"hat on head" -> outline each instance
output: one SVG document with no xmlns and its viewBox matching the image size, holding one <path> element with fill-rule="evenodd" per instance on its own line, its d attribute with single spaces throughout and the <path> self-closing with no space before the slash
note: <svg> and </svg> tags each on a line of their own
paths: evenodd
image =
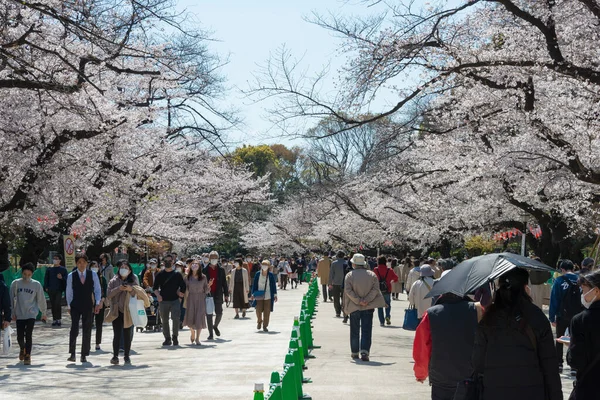
<svg viewBox="0 0 600 400">
<path fill-rule="evenodd" d="M 266 259 L 262 261 L 261 264 L 264 265 L 271 266 L 271 262 L 268 260 Z"/>
<path fill-rule="evenodd" d="M 151 264 L 157 264 L 157 260 L 155 258 L 151 258 L 153 259 L 150 259 L 148 263 Z"/>
<path fill-rule="evenodd" d="M 430 277 L 434 276 L 434 272 L 430 266 L 429 265 L 425 265 L 420 267 L 420 276 L 423 277 Z"/>
<path fill-rule="evenodd" d="M 362 266 L 366 265 L 365 256 L 359 253 L 355 253 L 351 260 L 351 263 L 355 265 Z"/>
<path fill-rule="evenodd" d="M 185 264 L 180 260 L 179 260 L 174 264 L 180 266 L 185 266 Z"/>
</svg>

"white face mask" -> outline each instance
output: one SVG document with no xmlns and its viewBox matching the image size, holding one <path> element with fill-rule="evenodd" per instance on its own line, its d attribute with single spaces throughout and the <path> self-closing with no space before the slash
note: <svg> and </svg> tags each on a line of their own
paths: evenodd
<svg viewBox="0 0 600 400">
<path fill-rule="evenodd" d="M 128 268 L 121 268 L 119 271 L 120 276 L 125 277 L 127 277 L 128 276 L 130 272 Z"/>
<path fill-rule="evenodd" d="M 246 258 L 246 261 L 249 262 L 253 259 L 250 258 Z"/>
<path fill-rule="evenodd" d="M 191 267 L 192 270 L 195 271 L 199 269 L 199 265 L 197 264 L 192 264 Z"/>
<path fill-rule="evenodd" d="M 155 264 L 154 265 L 150 265 L 150 268 L 153 270 L 155 270 L 157 267 Z"/>
<path fill-rule="evenodd" d="M 591 290 L 586 293 L 581 295 L 581 302 L 583 306 L 587 309 L 589 309 L 589 308 L 594 301 L 595 301 L 597 296 L 593 296 L 595 297 L 590 301 L 589 302 L 585 300 L 585 296 L 593 291 L 593 287 Z"/>
<path fill-rule="evenodd" d="M 210 261 L 211 265 L 216 265 L 218 264 L 218 260 L 216 259 L 211 259 Z"/>
<path fill-rule="evenodd" d="M 388 262 L 386 263 L 387 267 L 391 267 L 392 263 L 390 262 Z"/>
<path fill-rule="evenodd" d="M 209 262 L 209 258 L 208 257 L 204 257 L 203 260 L 203 261 L 205 264 Z"/>
<path fill-rule="evenodd" d="M 91 271 L 95 273 L 97 273 L 99 269 L 97 267 L 93 267 L 92 269 L 91 267 Z"/>
<path fill-rule="evenodd" d="M 263 265 L 262 264 L 261 268 L 264 272 L 265 271 L 269 269 L 269 266 Z"/>
<path fill-rule="evenodd" d="M 234 267 L 237 268 L 241 267 L 240 266 L 240 264 L 236 262 L 235 264 L 234 262 Z"/>
<path fill-rule="evenodd" d="M 182 269 L 178 267 L 177 269 L 176 267 L 176 272 L 181 273 L 182 271 Z"/>
</svg>

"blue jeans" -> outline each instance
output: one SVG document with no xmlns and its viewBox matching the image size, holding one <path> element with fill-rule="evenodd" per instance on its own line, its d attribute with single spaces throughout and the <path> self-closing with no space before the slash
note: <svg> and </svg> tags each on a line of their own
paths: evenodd
<svg viewBox="0 0 600 400">
<path fill-rule="evenodd" d="M 389 294 L 383 294 L 384 299 L 387 305 L 385 309 L 385 317 L 387 318 L 391 318 L 391 294 L 387 293 Z M 380 324 L 384 324 L 384 308 L 378 308 L 378 315 L 380 323 Z"/>
<path fill-rule="evenodd" d="M 374 310 L 366 310 L 362 311 L 356 311 L 350 314 L 350 342 L 352 354 L 364 353 L 369 354 L 372 340 L 372 330 Z"/>
</svg>

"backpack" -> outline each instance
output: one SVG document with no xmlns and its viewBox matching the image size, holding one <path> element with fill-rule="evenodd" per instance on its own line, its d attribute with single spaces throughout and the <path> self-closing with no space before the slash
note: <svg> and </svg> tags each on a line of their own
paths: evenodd
<svg viewBox="0 0 600 400">
<path fill-rule="evenodd" d="M 581 291 L 579 286 L 570 281 L 568 278 L 564 278 L 564 282 L 568 284 L 568 288 L 566 289 L 561 301 L 559 311 L 559 317 L 566 320 L 570 320 L 576 315 L 583 311 L 583 307 L 581 303 Z"/>
<path fill-rule="evenodd" d="M 386 274 L 383 281 L 381 279 L 377 279 L 379 280 L 379 288 L 382 294 L 388 294 L 389 292 L 387 282 L 387 276 L 389 272 L 389 268 L 386 272 Z"/>
</svg>

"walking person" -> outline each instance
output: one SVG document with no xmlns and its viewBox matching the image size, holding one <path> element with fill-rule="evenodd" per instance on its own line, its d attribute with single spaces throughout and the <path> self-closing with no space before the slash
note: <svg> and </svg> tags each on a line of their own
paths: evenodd
<svg viewBox="0 0 600 400">
<path fill-rule="evenodd" d="M 385 321 L 384 318 L 384 308 L 378 308 L 378 315 L 380 323 L 380 326 L 391 325 L 391 300 L 392 284 L 398 281 L 398 277 L 393 270 L 388 264 L 387 259 L 384 255 L 378 258 L 377 265 L 374 270 L 379 282 L 379 288 L 382 294 L 386 304 L 385 309 Z"/>
<path fill-rule="evenodd" d="M 530 400 L 562 400 L 563 396 L 553 335 L 550 324 L 544 313 L 531 302 L 531 297 L 527 294 L 529 279 L 528 271 L 516 267 L 502 275 L 492 303 L 486 311 L 476 333 L 472 362 L 475 375 L 483 377 L 483 400 L 525 399 Z"/>
<path fill-rule="evenodd" d="M 234 261 L 234 266 L 229 283 L 229 293 L 233 300 L 233 306 L 235 310 L 235 315 L 234 319 L 240 319 L 239 313 L 241 309 L 242 312 L 242 317 L 246 318 L 246 311 L 249 307 L 248 301 L 249 293 L 249 282 L 248 271 L 242 267 L 242 259 L 240 257 Z"/>
<path fill-rule="evenodd" d="M 10 290 L 7 286 L 4 279 L 4 275 L 0 272 L 0 327 L 2 330 L 8 327 L 12 319 L 12 303 L 10 295 Z"/>
<path fill-rule="evenodd" d="M 22 274 L 22 278 L 13 281 L 10 290 L 10 298 L 14 303 L 13 320 L 16 321 L 17 333 L 17 338 L 20 349 L 19 360 L 23 361 L 24 365 L 31 365 L 32 336 L 36 318 L 41 311 L 42 315 L 42 320 L 46 322 L 46 300 L 43 287 L 40 283 L 32 278 L 36 267 L 31 263 L 26 263 L 21 268 Z"/>
<path fill-rule="evenodd" d="M 419 268 L 420 277 L 417 281 L 413 283 L 408 296 L 408 300 L 411 306 L 414 306 L 417 310 L 419 320 L 421 320 L 426 311 L 432 304 L 431 299 L 425 298 L 426 296 L 431 290 L 434 284 L 433 276 L 435 274 L 429 265 L 425 265 Z"/>
<path fill-rule="evenodd" d="M 345 265 L 346 263 L 344 259 L 345 254 L 343 251 L 339 251 L 336 255 L 336 260 L 332 263 L 330 267 L 329 279 L 329 288 L 333 294 L 333 300 L 336 317 L 341 317 L 342 309 L 341 303 L 342 295 L 342 284 L 344 280 L 345 274 Z"/>
<path fill-rule="evenodd" d="M 553 284 L 550 297 L 549 314 L 549 320 L 556 329 L 556 338 L 563 336 L 570 325 L 573 317 L 584 309 L 581 303 L 581 290 L 577 284 L 578 275 L 573 272 L 574 266 L 570 260 L 560 260 L 558 266 L 561 271 L 562 275 L 557 278 Z M 559 363 L 559 370 L 562 374 L 564 361 L 563 354 L 563 344 L 556 341 L 556 351 Z M 576 369 L 571 368 L 571 376 L 575 377 L 577 373 Z"/>
<path fill-rule="evenodd" d="M 104 253 L 99 256 L 100 262 L 100 274 L 102 274 L 105 278 L 107 282 L 111 282 L 110 281 L 115 275 L 114 269 L 112 264 L 111 263 L 110 255 L 106 253 Z"/>
<path fill-rule="evenodd" d="M 184 326 L 189 326 L 191 335 L 190 338 L 190 343 L 200 346 L 200 338 L 201 330 L 207 328 L 206 319 L 206 297 L 210 292 L 210 287 L 214 281 L 208 281 L 206 277 L 203 273 L 198 260 L 193 260 L 185 278 L 186 285 L 187 289 L 185 293 L 184 302 L 184 306 L 186 309 L 186 315 L 184 319 Z"/>
<path fill-rule="evenodd" d="M 417 382 L 424 383 L 428 376 L 432 387 L 431 396 L 432 400 L 453 400 L 456 392 L 458 382 L 472 377 L 473 373 L 471 362 L 477 328 L 483 314 L 483 307 L 478 303 L 473 303 L 467 296 L 461 297 L 451 293 L 446 293 L 439 297 L 437 304 L 427 310 L 416 332 L 413 346 L 414 372 Z"/>
<path fill-rule="evenodd" d="M 317 275 L 320 279 L 321 287 L 322 287 L 323 301 L 327 302 L 328 299 L 332 300 L 332 295 L 330 292 L 328 295 L 329 276 L 331 264 L 331 261 L 328 255 L 324 255 L 319 261 L 317 265 Z"/>
<path fill-rule="evenodd" d="M 119 365 L 119 352 L 121 345 L 121 341 L 123 342 L 124 356 L 124 362 L 126 365 L 131 364 L 130 354 L 132 339 L 132 330 L 134 329 L 129 303 L 132 297 L 139 299 L 144 301 L 144 308 L 149 307 L 150 301 L 144 289 L 139 285 L 131 266 L 127 261 L 124 260 L 119 263 L 119 271 L 108 284 L 107 295 L 110 302 L 110 312 L 107 320 L 113 324 L 113 356 L 109 363 L 115 365 Z"/>
<path fill-rule="evenodd" d="M 402 284 L 402 291 L 408 293 L 410 288 L 410 287 L 407 286 L 408 276 L 413 267 L 413 263 L 411 257 L 406 257 L 402 266 L 402 271 L 400 276 L 399 274 L 400 280 Z"/>
<path fill-rule="evenodd" d="M 296 260 L 292 259 L 291 261 L 290 268 L 291 272 L 289 275 L 290 285 L 292 289 L 297 288 L 298 284 L 298 264 Z"/>
<path fill-rule="evenodd" d="M 207 315 L 207 324 L 209 332 L 209 336 L 207 340 L 214 340 L 213 332 L 219 337 L 221 333 L 218 327 L 222 318 L 223 312 L 223 302 L 229 300 L 228 291 L 228 285 L 225 270 L 219 264 L 219 253 L 213 250 L 209 254 L 209 266 L 203 270 L 204 275 L 213 283 L 210 285 L 211 297 L 213 298 L 215 311 L 215 318 L 213 324 L 213 315 Z"/>
<path fill-rule="evenodd" d="M 301 255 L 300 255 L 296 263 L 297 267 L 296 276 L 296 289 L 298 285 L 298 282 L 302 285 L 303 276 L 307 266 L 305 257 Z"/>
<path fill-rule="evenodd" d="M 159 303 L 159 308 L 163 330 L 164 341 L 163 346 L 179 346 L 178 336 L 180 325 L 180 298 L 184 297 L 186 286 L 182 274 L 175 271 L 173 263 L 173 257 L 169 254 L 164 257 L 165 269 L 157 274 L 155 280 L 153 287 L 155 295 Z M 171 336 L 170 321 L 172 318 L 173 327 Z"/>
<path fill-rule="evenodd" d="M 148 261 L 148 268 L 145 272 L 143 276 L 142 282 L 142 286 L 147 292 L 152 293 L 154 284 L 155 278 L 159 271 L 157 267 L 157 261 L 154 257 Z"/>
<path fill-rule="evenodd" d="M 392 299 L 399 300 L 399 295 L 403 290 L 403 285 L 400 281 L 402 272 L 402 266 L 398 264 L 398 259 L 394 258 L 390 261 L 392 262 L 388 261 L 388 265 L 394 272 L 398 278 L 396 282 L 392 282 L 391 292 L 392 294 Z"/>
<path fill-rule="evenodd" d="M 600 337 L 598 333 L 600 329 L 600 271 L 596 270 L 579 278 L 578 283 L 582 290 L 581 300 L 585 310 L 572 318 L 570 328 L 570 344 L 567 354 L 567 362 L 577 373 L 577 380 L 573 391 L 577 400 L 598 398 L 598 388 L 595 381 L 596 377 L 600 376 Z"/>
<path fill-rule="evenodd" d="M 100 284 L 97 274 L 92 273 L 88 268 L 88 259 L 87 255 L 81 254 L 76 254 L 76 269 L 68 275 L 66 291 L 67 305 L 71 318 L 71 325 L 69 341 L 69 350 L 70 356 L 67 361 L 72 362 L 76 362 L 76 343 L 79 332 L 79 325 L 81 320 L 82 328 L 81 362 L 86 363 L 90 352 L 91 342 L 91 331 L 93 314 L 99 312 L 102 296 Z"/>
<path fill-rule="evenodd" d="M 96 351 L 101 350 L 101 345 L 103 329 L 103 325 L 105 317 L 105 311 L 107 307 L 107 293 L 108 283 L 104 277 L 104 276 L 100 274 L 99 265 L 97 262 L 93 261 L 90 264 L 90 270 L 97 275 L 100 282 L 101 292 L 101 300 L 100 305 L 101 307 L 98 313 L 95 314 L 94 319 L 94 323 L 96 331 L 95 344 L 96 344 L 95 349 Z"/>
<path fill-rule="evenodd" d="M 286 290 L 288 282 L 289 276 L 290 275 L 292 271 L 288 261 L 283 257 L 282 257 L 278 265 L 281 278 L 281 286 L 282 290 Z"/>
<path fill-rule="evenodd" d="M 429 266 L 426 264 L 421 265 L 421 261 L 416 261 L 415 263 L 415 267 L 411 269 L 407 276 L 406 285 L 406 289 L 408 295 L 414 283 L 420 279 L 420 270 L 422 266 Z"/>
<path fill-rule="evenodd" d="M 255 275 L 253 286 L 254 290 L 252 296 L 253 299 L 256 303 L 255 307 L 257 316 L 257 331 L 262 328 L 263 332 L 268 332 L 268 327 L 270 320 L 270 315 L 274 308 L 274 303 L 277 302 L 277 286 L 275 277 L 273 273 L 269 271 L 271 264 L 267 259 L 261 262 L 261 272 Z"/>
<path fill-rule="evenodd" d="M 379 289 L 379 282 L 375 273 L 367 269 L 367 263 L 363 254 L 356 253 L 351 260 L 353 269 L 345 278 L 344 289 L 345 303 L 345 311 L 350 317 L 350 337 L 351 357 L 358 360 L 359 354 L 362 361 L 368 362 L 369 358 L 372 339 L 372 330 L 374 309 L 385 306 L 385 301 Z"/>
<path fill-rule="evenodd" d="M 53 256 L 53 266 L 47 269 L 44 278 L 44 288 L 49 297 L 53 319 L 52 326 L 61 326 L 62 312 L 61 308 L 62 296 L 65 291 L 68 272 L 66 268 L 62 264 L 62 256 L 58 254 Z"/>
</svg>

